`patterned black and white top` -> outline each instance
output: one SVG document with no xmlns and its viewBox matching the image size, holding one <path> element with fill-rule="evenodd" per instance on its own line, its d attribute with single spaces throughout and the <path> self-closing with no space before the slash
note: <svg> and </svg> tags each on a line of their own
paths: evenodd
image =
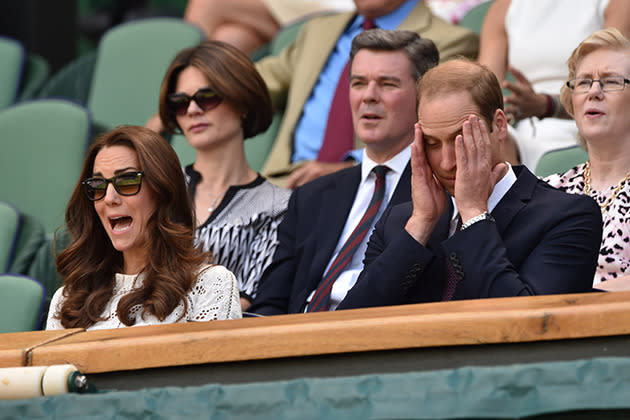
<svg viewBox="0 0 630 420">
<path fill-rule="evenodd" d="M 277 236 L 277 229 L 286 212 L 291 191 L 274 185 L 260 175 L 249 184 L 230 187 L 217 207 L 196 231 L 196 238 L 205 251 L 212 251 L 213 262 L 224 266 L 234 273 L 238 281 L 241 294 L 251 300 L 255 297 L 262 272 L 271 262 L 278 243 Z M 190 193 L 193 198 L 196 188 L 202 176 L 190 165 L 184 169 Z"/>
<path fill-rule="evenodd" d="M 594 281 L 594 285 L 604 281 L 630 273 L 630 186 L 627 182 L 618 195 L 602 214 L 603 224 L 603 232 L 597 268 Z M 585 165 L 581 164 L 562 174 L 556 174 L 544 178 L 550 185 L 570 193 L 583 194 L 584 188 L 584 179 L 583 175 Z M 590 195 L 600 204 L 604 203 L 611 195 L 616 187 L 616 185 L 603 192 L 592 190 Z"/>
</svg>

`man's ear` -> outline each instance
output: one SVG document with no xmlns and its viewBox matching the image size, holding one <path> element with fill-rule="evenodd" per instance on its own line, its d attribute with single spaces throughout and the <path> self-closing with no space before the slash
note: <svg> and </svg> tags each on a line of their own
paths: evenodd
<svg viewBox="0 0 630 420">
<path fill-rule="evenodd" d="M 507 119 L 505 115 L 503 110 L 497 109 L 495 112 L 493 120 L 493 131 L 496 130 L 497 136 L 501 141 L 505 141 L 507 137 L 508 130 L 507 125 L 508 127 Z"/>
</svg>

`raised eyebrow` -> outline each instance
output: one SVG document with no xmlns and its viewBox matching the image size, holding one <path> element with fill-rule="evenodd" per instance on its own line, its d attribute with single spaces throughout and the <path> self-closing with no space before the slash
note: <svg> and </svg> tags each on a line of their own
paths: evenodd
<svg viewBox="0 0 630 420">
<path fill-rule="evenodd" d="M 622 75 L 616 72 L 610 71 L 602 71 L 604 72 L 600 72 L 600 78 L 611 77 L 613 76 L 618 77 L 623 77 Z M 576 75 L 575 79 L 593 79 L 593 75 L 592 72 L 588 72 L 590 73 L 579 74 L 581 75 Z"/>
<path fill-rule="evenodd" d="M 379 83 L 385 82 L 383 81 L 394 81 L 392 82 L 400 83 L 400 78 L 393 76 L 381 76 L 376 79 Z M 362 75 L 352 74 L 350 77 L 350 81 L 358 80 L 363 81 L 367 79 L 367 77 Z"/>
<path fill-rule="evenodd" d="M 125 168 L 119 169 L 114 171 L 114 175 L 117 175 L 121 173 L 130 172 L 135 172 L 139 171 L 137 168 L 133 167 L 127 167 Z M 103 174 L 100 172 L 93 172 L 92 177 L 99 177 L 104 178 Z"/>
<path fill-rule="evenodd" d="M 131 172 L 135 172 L 139 171 L 137 168 L 133 167 L 129 167 L 120 169 L 114 171 L 114 174 L 117 175 L 122 173 Z"/>
<path fill-rule="evenodd" d="M 397 77 L 393 76 L 381 76 L 383 77 L 379 77 L 376 79 L 380 82 L 391 81 L 398 83 L 400 83 L 401 79 Z"/>
</svg>

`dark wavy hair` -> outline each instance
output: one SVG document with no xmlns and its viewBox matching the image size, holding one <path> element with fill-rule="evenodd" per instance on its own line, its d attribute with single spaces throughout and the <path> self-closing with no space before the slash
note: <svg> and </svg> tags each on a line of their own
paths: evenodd
<svg viewBox="0 0 630 420">
<path fill-rule="evenodd" d="M 166 73 L 161 86 L 159 102 L 159 115 L 167 131 L 174 133 L 180 130 L 174 114 L 167 109 L 166 102 L 167 96 L 174 93 L 178 77 L 182 70 L 191 66 L 197 68 L 208 79 L 208 86 L 222 97 L 236 109 L 239 114 L 243 116 L 242 125 L 244 138 L 249 138 L 264 131 L 270 126 L 273 116 L 270 94 L 264 81 L 247 55 L 235 47 L 224 42 L 208 40 L 194 47 L 185 49 L 178 53 L 170 65 Z"/>
<path fill-rule="evenodd" d="M 136 152 L 140 168 L 145 173 L 142 188 L 150 188 L 155 196 L 157 206 L 145 229 L 147 242 L 151 248 L 146 266 L 140 271 L 144 274 L 143 286 L 120 299 L 117 310 L 118 316 L 124 325 L 131 326 L 135 321 L 130 316 L 130 309 L 135 305 L 141 305 L 145 313 L 150 313 L 163 320 L 182 302 L 187 306 L 186 294 L 194 284 L 201 265 L 209 260 L 209 254 L 201 252 L 194 244 L 194 213 L 188 195 L 184 175 L 177 156 L 168 142 L 159 135 L 148 129 L 136 126 L 121 126 L 99 137 L 89 149 L 81 174 L 68 205 L 65 220 L 72 243 L 56 257 L 57 271 L 64 280 L 64 302 L 58 315 L 64 328 L 86 328 L 103 319 L 101 315 L 112 296 L 115 280 L 115 273 L 123 269 L 123 254 L 114 248 L 95 210 L 93 202 L 89 200 L 82 189 L 81 180 L 92 176 L 95 158 L 101 149 L 119 145 L 128 147 Z"/>
</svg>

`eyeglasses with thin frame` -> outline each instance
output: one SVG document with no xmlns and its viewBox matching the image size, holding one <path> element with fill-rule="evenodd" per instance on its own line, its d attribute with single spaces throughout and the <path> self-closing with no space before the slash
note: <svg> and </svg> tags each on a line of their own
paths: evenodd
<svg viewBox="0 0 630 420">
<path fill-rule="evenodd" d="M 582 78 L 574 78 L 565 83 L 574 93 L 585 93 L 589 91 L 594 82 L 599 82 L 602 92 L 609 92 L 620 91 L 624 89 L 626 84 L 630 84 L 630 80 L 622 76 L 608 76 L 600 79 Z"/>
<path fill-rule="evenodd" d="M 196 102 L 199 107 L 205 111 L 211 110 L 215 108 L 221 103 L 223 98 L 210 88 L 201 88 L 196 93 L 191 96 L 184 93 L 174 93 L 167 96 L 166 101 L 167 108 L 176 115 L 185 115 L 192 100 Z"/>
<path fill-rule="evenodd" d="M 113 185 L 116 192 L 123 196 L 132 196 L 137 194 L 140 192 L 142 184 L 142 179 L 145 174 L 141 171 L 136 171 L 132 172 L 127 172 L 118 174 L 110 178 L 98 177 L 94 177 L 83 180 L 82 183 L 85 193 L 89 200 L 94 201 L 98 201 L 105 197 L 109 182 Z"/>
</svg>

